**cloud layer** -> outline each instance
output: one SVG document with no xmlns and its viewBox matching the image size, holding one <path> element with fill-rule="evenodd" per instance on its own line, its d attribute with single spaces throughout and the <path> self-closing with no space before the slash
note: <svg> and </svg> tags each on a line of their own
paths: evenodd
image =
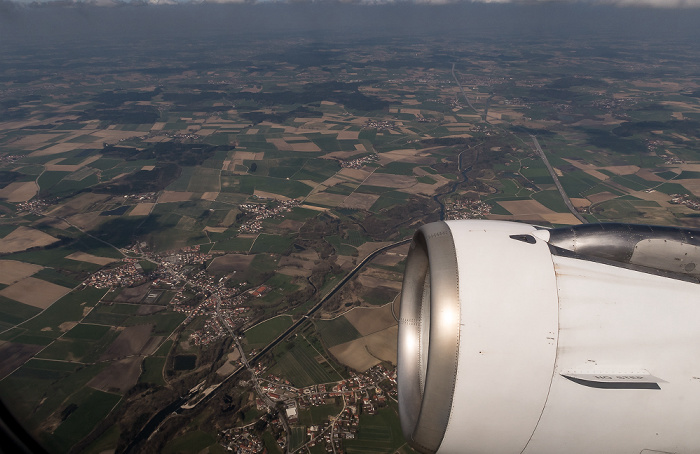
<svg viewBox="0 0 700 454">
<path fill-rule="evenodd" d="M 237 4 L 244 3 L 248 4 L 261 3 L 288 3 L 292 4 L 305 3 L 313 4 L 326 3 L 359 4 L 374 5 L 407 4 L 440 5 L 466 3 L 485 4 L 510 4 L 531 5 L 570 4 L 629 7 L 677 9 L 700 8 L 700 0 L 0 0 L 0 11 L 13 6 L 48 6 L 65 7 L 88 6 L 161 5 L 186 4 L 221 4 L 230 3 Z"/>
</svg>

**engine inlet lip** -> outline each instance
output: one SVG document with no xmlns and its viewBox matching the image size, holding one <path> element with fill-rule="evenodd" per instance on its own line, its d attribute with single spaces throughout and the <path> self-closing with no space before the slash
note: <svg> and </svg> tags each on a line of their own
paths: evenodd
<svg viewBox="0 0 700 454">
<path fill-rule="evenodd" d="M 414 449 L 424 453 L 433 453 L 438 450 L 446 432 L 452 409 L 452 401 L 457 377 L 460 325 L 460 309 L 457 260 L 453 237 L 448 225 L 442 221 L 422 226 L 414 235 L 407 261 L 402 290 L 399 326 L 398 371 L 399 410 L 403 434 Z M 424 317 L 429 317 L 427 368 L 422 362 L 420 340 L 425 338 L 421 332 L 424 327 Z M 423 309 L 424 287 L 427 279 L 430 284 L 429 315 L 420 313 Z"/>
</svg>

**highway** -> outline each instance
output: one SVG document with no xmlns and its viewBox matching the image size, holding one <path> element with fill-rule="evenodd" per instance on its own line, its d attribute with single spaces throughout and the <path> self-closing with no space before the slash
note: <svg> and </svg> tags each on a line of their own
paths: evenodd
<svg viewBox="0 0 700 454">
<path fill-rule="evenodd" d="M 456 76 L 455 71 L 455 63 L 452 63 L 452 75 L 460 90 L 464 98 L 469 106 L 474 112 L 478 114 L 479 113 L 475 107 L 472 104 L 466 94 L 461 84 Z"/>
<path fill-rule="evenodd" d="M 532 139 L 538 154 L 543 161 L 555 184 L 564 202 L 571 213 L 584 224 L 588 222 L 575 208 L 562 186 L 553 168 L 549 162 L 535 135 L 529 135 Z"/>
</svg>

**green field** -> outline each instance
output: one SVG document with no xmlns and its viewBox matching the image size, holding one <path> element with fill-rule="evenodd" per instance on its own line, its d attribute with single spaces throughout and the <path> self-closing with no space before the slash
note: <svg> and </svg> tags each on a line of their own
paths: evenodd
<svg viewBox="0 0 700 454">
<path fill-rule="evenodd" d="M 187 191 L 191 178 L 194 173 L 195 168 L 187 166 L 188 167 L 183 167 L 180 175 L 174 182 L 169 185 L 166 189 L 170 191 Z"/>
<path fill-rule="evenodd" d="M 33 275 L 33 277 L 59 285 L 69 288 L 73 288 L 79 285 L 80 281 L 76 280 L 69 276 L 54 269 L 50 268 L 43 268 Z"/>
<path fill-rule="evenodd" d="M 580 170 L 578 170 L 564 174 L 559 180 L 563 187 L 566 193 L 570 197 L 581 197 L 581 195 L 592 187 L 600 183 L 600 180 Z"/>
<path fill-rule="evenodd" d="M 594 214 L 602 220 L 620 222 L 639 222 L 640 211 L 630 200 L 613 199 L 601 203 L 597 205 Z"/>
<path fill-rule="evenodd" d="M 399 175 L 405 175 L 409 176 L 413 175 L 413 170 L 416 166 L 416 164 L 412 163 L 397 161 L 393 161 L 377 169 L 376 173 L 385 173 Z"/>
<path fill-rule="evenodd" d="M 95 264 L 67 259 L 64 257 L 80 250 L 80 241 L 72 247 L 60 247 L 45 249 L 38 249 L 15 253 L 3 257 L 4 259 L 21 261 L 56 268 L 77 272 L 96 272 L 101 266 Z"/>
<path fill-rule="evenodd" d="M 70 398 L 66 405 L 76 404 L 77 407 L 61 424 L 50 436 L 46 435 L 47 447 L 59 448 L 63 453 L 68 450 L 71 446 L 91 432 L 95 425 L 103 419 L 117 404 L 121 400 L 121 396 L 96 390 L 89 388 L 83 388 Z"/>
<path fill-rule="evenodd" d="M 233 178 L 239 183 L 235 186 L 222 187 L 222 190 L 230 192 L 233 187 L 233 192 L 237 192 L 247 194 L 253 194 L 255 190 L 263 191 L 281 195 L 292 198 L 297 198 L 306 196 L 312 189 L 310 186 L 295 180 L 288 180 L 285 178 L 278 178 L 250 175 L 240 175 Z M 226 180 L 222 174 L 222 186 Z"/>
<path fill-rule="evenodd" d="M 556 212 L 563 213 L 568 212 L 568 209 L 562 198 L 560 193 L 555 190 L 548 190 L 546 191 L 540 191 L 532 195 L 533 199 L 539 202 L 546 207 Z"/>
<path fill-rule="evenodd" d="M 228 239 L 219 241 L 215 243 L 212 249 L 215 250 L 231 252 L 248 252 L 256 238 L 244 238 L 236 237 Z"/>
<path fill-rule="evenodd" d="M 138 379 L 140 383 L 149 383 L 157 385 L 164 385 L 166 384 L 163 378 L 162 372 L 165 365 L 166 357 L 152 356 L 150 357 L 146 357 L 142 365 L 143 372 Z"/>
<path fill-rule="evenodd" d="M 329 416 L 336 416 L 341 412 L 343 407 L 332 403 L 330 404 L 324 404 L 316 406 L 312 406 L 305 410 L 300 411 L 299 416 L 299 422 L 307 426 L 314 425 L 319 425 L 324 421 L 329 419 Z"/>
<path fill-rule="evenodd" d="M 320 320 L 315 322 L 315 324 L 317 331 L 322 337 L 326 347 L 330 348 L 331 347 L 360 338 L 361 334 L 357 330 L 343 315 L 334 319 L 328 320 Z"/>
<path fill-rule="evenodd" d="M 62 323 L 72 321 L 80 321 L 83 317 L 85 309 L 95 306 L 99 300 L 107 291 L 107 289 L 98 289 L 87 287 L 81 290 L 71 292 L 60 299 L 35 318 L 23 324 L 22 328 L 26 329 L 34 333 L 52 337 L 56 337 L 62 333 L 60 326 Z"/>
<path fill-rule="evenodd" d="M 344 255 L 357 256 L 358 253 L 356 249 L 350 245 L 345 242 L 348 241 L 343 239 L 339 236 L 335 235 L 325 237 L 325 240 L 334 247 L 335 250 L 338 255 Z"/>
<path fill-rule="evenodd" d="M 283 254 L 288 251 L 294 241 L 293 237 L 261 233 L 254 242 L 250 251 L 252 253 L 274 253 Z"/>
<path fill-rule="evenodd" d="M 187 315 L 177 312 L 164 311 L 159 313 L 151 315 L 146 315 L 129 317 L 123 322 L 123 326 L 132 326 L 144 324 L 154 324 L 155 326 L 153 333 L 156 335 L 168 335 L 184 321 Z"/>
<path fill-rule="evenodd" d="M 623 186 L 633 190 L 639 191 L 647 189 L 658 185 L 658 182 L 652 182 L 645 180 L 641 178 L 636 175 L 615 175 L 617 176 L 610 178 L 615 182 Z"/>
<path fill-rule="evenodd" d="M 96 440 L 87 447 L 84 452 L 86 454 L 100 454 L 106 451 L 109 452 L 116 448 L 120 434 L 120 430 L 118 425 L 113 425 L 107 430 Z"/>
<path fill-rule="evenodd" d="M 111 343 L 119 334 L 116 330 L 106 327 L 107 329 L 102 337 L 94 341 L 89 341 L 84 338 L 77 338 L 73 339 L 65 338 L 57 339 L 36 356 L 39 358 L 69 361 L 95 362 Z M 98 331 L 91 328 L 81 330 L 83 334 L 96 335 Z"/>
<path fill-rule="evenodd" d="M 164 454 L 193 453 L 199 452 L 210 446 L 217 444 L 217 440 L 215 436 L 200 430 L 185 433 L 185 434 L 169 441 L 164 448 L 162 452 Z"/>
<path fill-rule="evenodd" d="M 370 208 L 370 211 L 374 212 L 378 212 L 386 208 L 403 205 L 408 199 L 410 195 L 400 192 L 392 191 L 381 195 Z"/>
<path fill-rule="evenodd" d="M 654 189 L 658 191 L 667 194 L 691 194 L 691 191 L 687 190 L 685 187 L 680 184 L 676 183 L 664 183 Z"/>
<path fill-rule="evenodd" d="M 284 376 L 297 387 L 303 387 L 315 384 L 332 382 L 344 379 L 339 374 L 335 372 L 326 358 L 324 362 L 317 361 L 323 357 L 304 338 L 299 336 L 294 340 L 281 343 L 275 350 L 275 359 L 277 364 L 270 369 L 270 372 L 280 376 Z"/>
<path fill-rule="evenodd" d="M 306 426 L 290 426 L 290 449 L 294 450 L 298 448 L 303 445 L 307 438 L 306 431 Z"/>
<path fill-rule="evenodd" d="M 100 339 L 110 330 L 109 326 L 80 323 L 64 335 L 64 338 L 72 339 L 96 341 Z"/>
<path fill-rule="evenodd" d="M 13 413 L 19 417 L 21 422 L 31 430 L 44 422 L 48 417 L 61 406 L 64 401 L 82 387 L 105 367 L 106 363 L 84 366 L 85 365 L 36 360 L 26 364 L 0 382 L 0 390 L 4 402 Z M 56 370 L 63 366 L 66 370 Z"/>
<path fill-rule="evenodd" d="M 18 324 L 39 313 L 42 311 L 38 308 L 21 303 L 8 298 L 2 297 L 0 295 L 0 322 L 8 325 L 7 327 Z"/>
<path fill-rule="evenodd" d="M 202 167 L 196 167 L 191 177 L 186 191 L 195 192 L 220 192 L 220 170 L 210 169 Z"/>
<path fill-rule="evenodd" d="M 283 452 L 270 432 L 271 431 L 265 431 L 263 434 L 263 442 L 268 453 L 282 454 Z"/>
<path fill-rule="evenodd" d="M 93 311 L 88 314 L 84 321 L 90 323 L 107 325 L 114 326 L 119 326 L 123 325 L 125 321 L 129 316 L 124 314 L 105 312 L 99 311 L 98 309 L 94 309 Z"/>
<path fill-rule="evenodd" d="M 258 348 L 262 347 L 268 344 L 278 336 L 285 330 L 291 326 L 293 322 L 291 317 L 286 315 L 278 316 L 261 323 L 249 329 L 245 333 L 245 341 L 249 349 Z"/>
<path fill-rule="evenodd" d="M 396 410 L 393 405 L 379 409 L 376 415 L 368 415 L 364 414 L 360 415 L 360 429 L 355 439 L 345 441 L 346 452 L 350 454 L 381 453 L 393 453 L 406 442 L 402 434 L 399 418 Z"/>
</svg>

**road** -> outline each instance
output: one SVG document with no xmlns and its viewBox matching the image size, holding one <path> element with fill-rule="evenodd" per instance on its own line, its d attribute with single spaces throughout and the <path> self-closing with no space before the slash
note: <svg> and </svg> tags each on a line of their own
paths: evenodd
<svg viewBox="0 0 700 454">
<path fill-rule="evenodd" d="M 219 294 L 217 293 L 212 295 L 216 300 L 216 305 L 215 309 L 216 315 L 222 325 L 227 328 L 231 336 L 235 341 L 240 353 L 242 361 L 246 369 L 250 370 L 255 390 L 257 394 L 265 403 L 269 409 L 275 409 L 275 404 L 260 387 L 259 381 L 257 376 L 252 369 L 240 342 L 240 338 L 236 336 L 231 327 L 226 322 L 221 315 L 220 310 L 221 299 Z M 282 416 L 280 418 L 287 434 L 286 451 L 289 452 L 290 440 L 291 434 L 286 417 Z"/>
<path fill-rule="evenodd" d="M 549 162 L 535 135 L 530 135 L 535 146 L 537 152 L 548 170 L 564 202 L 571 213 L 579 220 L 583 223 L 589 222 L 576 210 L 568 196 L 564 190 L 553 168 Z"/>
<path fill-rule="evenodd" d="M 478 114 L 479 113 L 475 107 L 472 104 L 466 94 L 461 84 L 456 76 L 455 71 L 455 63 L 453 63 L 452 66 L 452 75 L 460 90 L 464 98 L 469 106 L 474 112 Z"/>
</svg>

